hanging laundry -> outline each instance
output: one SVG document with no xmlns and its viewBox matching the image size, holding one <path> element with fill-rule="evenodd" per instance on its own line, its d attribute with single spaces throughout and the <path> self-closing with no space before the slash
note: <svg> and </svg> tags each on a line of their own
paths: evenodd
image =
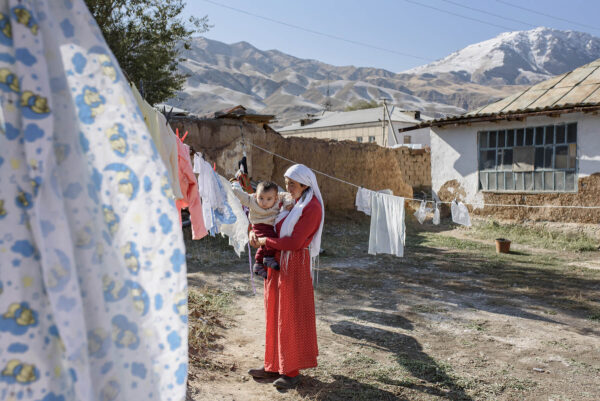
<svg viewBox="0 0 600 401">
<path fill-rule="evenodd" d="M 250 180 L 248 174 L 248 169 L 247 165 L 246 156 L 242 156 L 244 157 L 238 162 L 239 169 L 235 176 L 235 180 L 240 184 L 242 188 L 245 192 L 250 194 L 254 193 L 254 189 L 252 188 Z"/>
<path fill-rule="evenodd" d="M 420 224 L 423 224 L 427 216 L 431 211 L 432 213 L 432 209 L 426 207 L 426 203 L 425 201 L 421 201 L 419 209 L 414 213 L 415 218 L 416 217 Z"/>
<path fill-rule="evenodd" d="M 178 156 L 177 144 L 175 139 L 176 137 L 166 119 L 165 116 L 146 102 L 141 95 L 135 85 L 131 84 L 131 88 L 135 99 L 154 142 L 159 154 L 167 169 L 168 177 L 173 191 L 174 199 L 182 199 L 183 195 L 178 184 L 179 179 Z"/>
<path fill-rule="evenodd" d="M 391 254 L 399 257 L 403 256 L 404 245 L 405 241 L 405 223 L 404 198 L 380 193 L 371 192 L 371 220 L 368 253 L 374 255 L 381 253 Z"/>
<path fill-rule="evenodd" d="M 370 216 L 371 214 L 371 194 L 373 191 L 360 187 L 357 192 L 355 203 L 357 210 L 365 213 Z"/>
<path fill-rule="evenodd" d="M 229 245 L 231 245 L 238 256 L 244 251 L 248 242 L 248 231 L 249 221 L 245 213 L 239 200 L 234 193 L 228 180 L 222 176 L 218 176 L 221 189 L 225 192 L 226 196 L 222 210 L 217 209 L 214 213 L 215 221 L 219 232 L 223 235 L 228 236 L 229 240 Z"/>
<path fill-rule="evenodd" d="M 181 231 L 176 229 L 177 212 L 172 200 L 168 175 L 122 73 L 84 1 L 0 1 L 0 84 L 0 243 L 0 399 L 55 400 L 185 400 L 187 373 L 187 299 L 185 251 Z"/>
<path fill-rule="evenodd" d="M 198 188 L 199 194 L 202 199 L 202 207 L 205 226 L 208 232 L 214 235 L 218 232 L 214 216 L 214 210 L 223 210 L 226 195 L 219 184 L 218 176 L 214 171 L 213 167 L 197 153 L 194 156 L 194 173 L 198 174 Z"/>
<path fill-rule="evenodd" d="M 208 234 L 204 222 L 202 205 L 199 193 L 197 180 L 193 170 L 189 155 L 190 153 L 189 146 L 185 144 L 176 136 L 175 137 L 178 149 L 179 184 L 183 195 L 183 199 L 177 200 L 176 205 L 181 217 L 181 208 L 188 207 L 192 229 L 192 239 L 197 240 L 202 238 Z"/>
<path fill-rule="evenodd" d="M 371 194 L 375 191 L 373 191 L 360 187 L 358 191 L 356 196 L 355 203 L 357 210 L 363 212 L 367 215 L 371 216 Z M 389 189 L 383 189 L 385 190 L 376 191 L 379 193 L 393 195 L 393 191 Z"/>
<path fill-rule="evenodd" d="M 437 203 L 436 201 L 435 206 L 433 220 L 433 224 L 435 225 L 439 225 L 440 223 L 440 209 L 438 201 Z"/>
<path fill-rule="evenodd" d="M 469 213 L 467 206 L 462 203 L 455 200 L 451 202 L 451 206 L 452 222 L 459 224 L 466 226 L 471 226 L 471 223 Z"/>
</svg>

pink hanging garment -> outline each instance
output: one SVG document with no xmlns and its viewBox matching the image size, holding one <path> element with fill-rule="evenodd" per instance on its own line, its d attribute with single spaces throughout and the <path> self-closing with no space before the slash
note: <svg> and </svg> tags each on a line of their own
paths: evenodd
<svg viewBox="0 0 600 401">
<path fill-rule="evenodd" d="M 185 145 L 176 135 L 178 158 L 178 174 L 181 191 L 183 195 L 183 199 L 175 201 L 181 220 L 181 208 L 188 207 L 190 215 L 192 230 L 192 239 L 196 240 L 202 238 L 208 234 L 205 225 L 202 210 L 202 205 L 198 190 L 198 184 L 192 166 L 189 154 L 189 146 Z"/>
</svg>

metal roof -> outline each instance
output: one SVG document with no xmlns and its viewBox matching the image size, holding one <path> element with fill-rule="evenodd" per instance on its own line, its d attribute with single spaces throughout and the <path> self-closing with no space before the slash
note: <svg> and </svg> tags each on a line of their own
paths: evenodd
<svg viewBox="0 0 600 401">
<path fill-rule="evenodd" d="M 456 123 L 462 123 L 508 119 L 518 117 L 525 117 L 532 114 L 549 114 L 563 112 L 596 110 L 600 108 L 600 59 L 592 62 L 567 73 L 556 76 L 532 86 L 520 92 L 462 115 L 443 118 L 429 121 L 400 131 L 404 131 L 431 126 L 441 126 Z"/>
<path fill-rule="evenodd" d="M 325 112 L 321 115 L 310 116 L 317 121 L 303 125 L 299 121 L 287 126 L 279 129 L 276 131 L 281 132 L 320 128 L 329 128 L 337 126 L 381 122 L 383 118 L 383 107 L 365 109 L 343 112 L 344 111 L 329 112 Z M 415 112 L 402 110 L 397 107 L 391 106 L 389 108 L 392 121 L 396 123 L 417 124 L 432 118 L 421 114 L 419 119 L 415 119 Z"/>
</svg>

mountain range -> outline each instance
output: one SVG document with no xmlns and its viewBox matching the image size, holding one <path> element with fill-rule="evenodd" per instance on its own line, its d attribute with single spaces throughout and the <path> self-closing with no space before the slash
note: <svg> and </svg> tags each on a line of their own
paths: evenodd
<svg viewBox="0 0 600 401">
<path fill-rule="evenodd" d="M 335 66 L 314 60 L 297 58 L 276 50 L 260 50 L 246 42 L 227 44 L 201 37 L 194 38 L 188 50 L 182 50 L 183 61 L 179 65 L 180 71 L 188 75 L 184 89 L 167 103 L 198 114 L 204 114 L 240 104 L 255 112 L 276 115 L 279 127 L 306 115 L 323 109 L 323 104 L 329 101 L 332 110 L 340 110 L 360 100 L 370 101 L 385 98 L 405 110 L 418 110 L 429 116 L 439 117 L 450 114 L 459 114 L 502 98 L 523 89 L 524 85 L 529 85 L 571 70 L 600 57 L 600 39 L 588 34 L 574 31 L 563 31 L 540 27 L 532 30 L 503 33 L 492 39 L 471 45 L 435 62 L 399 73 L 372 67 Z"/>
</svg>

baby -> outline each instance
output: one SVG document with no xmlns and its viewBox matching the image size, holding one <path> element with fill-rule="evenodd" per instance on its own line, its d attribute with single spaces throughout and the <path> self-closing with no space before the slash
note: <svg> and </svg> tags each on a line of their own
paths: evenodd
<svg viewBox="0 0 600 401">
<path fill-rule="evenodd" d="M 278 188 L 276 184 L 272 182 L 260 182 L 256 189 L 256 193 L 251 195 L 238 188 L 233 187 L 234 193 L 243 205 L 249 207 L 249 213 L 248 217 L 254 231 L 259 238 L 266 237 L 277 237 L 274 227 L 276 217 L 279 213 L 281 206 L 290 211 L 294 204 L 294 201 L 289 193 L 283 192 L 278 192 Z M 275 253 L 275 249 L 270 249 L 265 246 L 261 246 L 257 251 L 255 257 L 255 263 L 253 267 L 254 273 L 266 279 L 267 273 L 264 266 L 278 270 L 279 266 L 274 257 Z"/>
</svg>

